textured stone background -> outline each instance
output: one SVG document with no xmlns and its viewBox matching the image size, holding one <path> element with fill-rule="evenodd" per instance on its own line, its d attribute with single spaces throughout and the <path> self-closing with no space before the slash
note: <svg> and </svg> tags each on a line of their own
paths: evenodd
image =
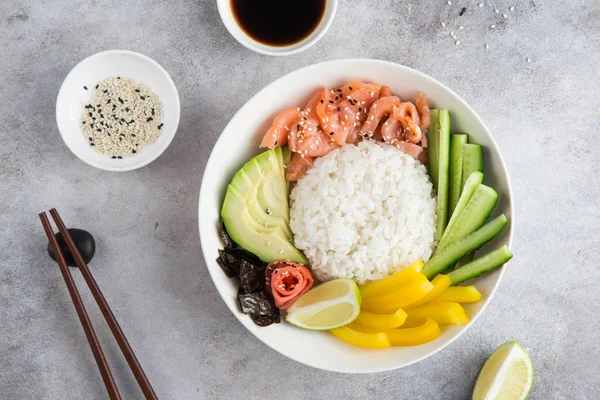
<svg viewBox="0 0 600 400">
<path fill-rule="evenodd" d="M 304 53 L 283 59 L 256 55 L 235 42 L 220 22 L 215 1 L 163 0 L 94 1 L 2 0 L 0 4 L 0 281 L 0 397 L 7 399 L 102 399 L 107 395 L 59 272 L 45 255 L 45 238 L 36 214 L 55 205 L 68 223 L 94 232 L 99 250 L 92 264 L 96 277 L 161 399 L 251 398 L 316 399 L 402 398 L 407 399 L 467 399 L 483 359 L 502 342 L 516 339 L 530 351 L 536 371 L 531 399 L 600 399 L 600 347 L 598 226 L 600 222 L 600 135 L 599 131 L 600 7 L 599 0 L 541 1 L 494 0 L 479 9 L 479 0 L 427 1 L 341 1 L 334 23 L 322 41 Z M 431 75 L 454 89 L 475 108 L 494 133 L 511 171 L 516 205 L 515 257 L 489 309 L 466 334 L 442 352 L 414 366 L 393 372 L 360 376 L 327 373 L 292 362 L 261 344 L 236 321 L 219 297 L 204 266 L 197 233 L 197 198 L 205 162 L 221 130 L 237 109 L 260 88 L 285 73 L 318 61 L 350 57 L 378 58 L 401 63 Z M 55 124 L 54 103 L 62 80 L 76 63 L 97 51 L 122 48 L 141 52 L 157 60 L 172 75 L 181 97 L 182 113 L 179 131 L 169 149 L 155 163 L 137 171 L 121 174 L 99 171 L 77 160 L 62 142 Z M 85 297 L 124 399 L 142 398 L 139 389 L 95 308 Z M 456 46 L 441 22 L 456 30 L 462 45 Z M 509 14 L 507 20 L 493 13 L 494 6 Z"/>
</svg>

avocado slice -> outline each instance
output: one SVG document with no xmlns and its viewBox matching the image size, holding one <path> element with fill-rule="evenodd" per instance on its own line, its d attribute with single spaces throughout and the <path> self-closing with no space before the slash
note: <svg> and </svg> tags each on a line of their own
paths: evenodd
<svg viewBox="0 0 600 400">
<path fill-rule="evenodd" d="M 290 151 L 279 147 L 260 154 L 251 160 L 241 169 L 236 173 L 228 187 L 221 213 L 226 229 L 233 240 L 240 246 L 256 255 L 265 262 L 284 259 L 307 264 L 307 260 L 301 252 L 294 247 L 289 222 L 288 183 L 285 178 L 285 163 L 289 162 L 290 156 Z"/>
</svg>

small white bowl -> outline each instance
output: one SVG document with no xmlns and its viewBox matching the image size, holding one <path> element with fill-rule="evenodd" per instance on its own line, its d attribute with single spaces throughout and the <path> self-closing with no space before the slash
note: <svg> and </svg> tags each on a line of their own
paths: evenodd
<svg viewBox="0 0 600 400">
<path fill-rule="evenodd" d="M 61 87 L 57 98 L 56 109 L 56 115 L 58 128 L 63 139 L 68 148 L 80 159 L 88 164 L 100 169 L 111 171 L 129 171 L 145 166 L 160 156 L 170 144 L 176 132 L 180 116 L 180 104 L 178 92 L 168 73 L 157 63 L 148 57 L 138 53 L 124 50 L 112 50 L 98 53 L 88 57 L 75 66 L 67 76 Z M 112 159 L 97 152 L 90 146 L 80 127 L 80 122 L 84 107 L 90 100 L 93 94 L 95 85 L 104 79 L 113 76 L 119 76 L 128 77 L 137 83 L 145 84 L 158 95 L 163 107 L 163 126 L 161 135 L 155 143 L 145 148 L 134 156 L 121 159 Z M 88 90 L 84 90 L 84 86 L 88 86 Z"/>
<path fill-rule="evenodd" d="M 440 82 L 422 73 L 404 66 L 385 61 L 356 59 L 329 61 L 302 68 L 280 78 L 262 89 L 239 110 L 226 126 L 212 151 L 204 172 L 199 201 L 199 230 L 202 250 L 209 272 L 220 295 L 233 314 L 253 335 L 278 352 L 301 363 L 325 370 L 349 373 L 364 373 L 379 372 L 408 366 L 439 352 L 468 330 L 484 311 L 499 286 L 505 268 L 500 268 L 471 280 L 483 295 L 480 302 L 463 306 L 471 320 L 465 325 L 444 326 L 442 337 L 426 344 L 410 347 L 394 347 L 377 350 L 354 347 L 325 332 L 317 332 L 300 329 L 284 322 L 264 328 L 259 327 L 246 315 L 240 313 L 237 297 L 239 283 L 227 277 L 215 260 L 222 245 L 218 228 L 221 208 L 227 187 L 236 171 L 254 156 L 264 151 L 259 144 L 275 115 L 287 107 L 305 105 L 320 86 L 336 87 L 353 79 L 365 80 L 387 85 L 401 98 L 412 99 L 420 90 L 426 93 L 432 107 L 449 109 L 452 115 L 452 131 L 469 133 L 469 139 L 484 147 L 484 182 L 498 191 L 500 199 L 491 218 L 503 213 L 509 218 L 509 225 L 495 238 L 484 246 L 478 254 L 484 254 L 503 245 L 511 245 L 515 220 L 509 175 L 501 153 L 491 133 L 477 114 L 462 98 Z M 464 340 L 461 346 L 470 346 Z"/>
<path fill-rule="evenodd" d="M 235 18 L 231 6 L 231 0 L 217 0 L 218 11 L 225 26 L 232 36 L 240 43 L 247 48 L 256 52 L 267 55 L 276 56 L 285 56 L 295 54 L 305 50 L 317 43 L 324 35 L 329 28 L 334 18 L 337 8 L 338 0 L 326 0 L 325 10 L 322 18 L 319 24 L 309 36 L 297 43 L 286 46 L 272 46 L 256 41 L 251 37 L 240 27 Z M 290 0 L 281 0 L 285 2 Z"/>
</svg>

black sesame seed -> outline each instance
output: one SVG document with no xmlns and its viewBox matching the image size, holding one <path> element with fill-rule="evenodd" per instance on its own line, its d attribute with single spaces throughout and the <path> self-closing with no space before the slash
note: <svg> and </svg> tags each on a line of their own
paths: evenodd
<svg viewBox="0 0 600 400">
<path fill-rule="evenodd" d="M 87 86 L 83 86 L 84 89 L 87 90 L 88 90 Z"/>
<path fill-rule="evenodd" d="M 102 92 L 106 94 L 107 92 L 108 94 L 108 89 L 107 91 L 106 89 Z"/>
<path fill-rule="evenodd" d="M 95 143 L 92 142 L 91 144 L 90 142 L 90 146 L 95 146 Z"/>
<path fill-rule="evenodd" d="M 155 114 L 155 109 L 153 108 L 151 110 L 152 112 L 153 117 Z"/>
<path fill-rule="evenodd" d="M 110 157 L 113 159 L 114 159 L 118 158 L 115 156 Z"/>
<path fill-rule="evenodd" d="M 144 96 L 140 96 L 141 99 L 144 100 L 145 100 L 145 97 Z"/>
<path fill-rule="evenodd" d="M 118 101 L 122 104 L 124 104 L 124 101 L 119 97 L 118 96 Z"/>
<path fill-rule="evenodd" d="M 83 120 L 82 125 L 85 125 L 87 123 L 84 121 Z"/>
<path fill-rule="evenodd" d="M 98 104 L 95 106 L 99 107 L 102 105 Z"/>
<path fill-rule="evenodd" d="M 125 109 L 126 112 L 129 112 L 130 110 L 127 106 Z"/>
<path fill-rule="evenodd" d="M 341 111 L 341 107 L 338 107 L 337 110 L 339 113 Z"/>
<path fill-rule="evenodd" d="M 91 117 L 93 118 L 91 119 L 95 121 L 97 119 L 95 117 Z"/>
<path fill-rule="evenodd" d="M 338 92 L 342 92 L 342 90 L 338 88 L 337 90 Z"/>
<path fill-rule="evenodd" d="M 116 158 L 121 159 L 122 159 L 122 156 L 119 156 Z"/>
<path fill-rule="evenodd" d="M 459 16 L 463 16 L 467 9 L 466 7 L 463 7 L 460 12 L 459 15 Z"/>
<path fill-rule="evenodd" d="M 331 101 L 330 99 L 329 103 L 334 104 L 334 101 Z"/>
<path fill-rule="evenodd" d="M 132 137 L 136 137 L 136 135 L 134 134 L 132 134 Z"/>
<path fill-rule="evenodd" d="M 300 130 L 300 124 L 297 125 L 297 130 Z"/>
<path fill-rule="evenodd" d="M 331 134 L 333 137 L 334 133 L 335 132 L 330 132 L 330 136 Z"/>
<path fill-rule="evenodd" d="M 323 104 L 324 102 L 323 98 L 322 100 L 321 98 L 320 103 Z"/>
<path fill-rule="evenodd" d="M 122 78 L 118 77 L 116 78 L 120 80 Z"/>
<path fill-rule="evenodd" d="M 88 113 L 91 118 L 93 116 L 92 112 L 90 112 Z"/>
<path fill-rule="evenodd" d="M 352 91 L 353 90 L 351 86 L 349 86 L 349 90 Z"/>
<path fill-rule="evenodd" d="M 99 85 L 97 85 L 96 84 L 95 89 L 98 89 L 99 87 Z"/>
<path fill-rule="evenodd" d="M 135 89 L 135 92 L 139 93 L 141 91 L 139 89 Z"/>
<path fill-rule="evenodd" d="M 132 119 L 129 123 L 135 123 L 135 120 Z"/>
<path fill-rule="evenodd" d="M 121 118 L 120 121 L 122 122 L 126 122 L 124 118 Z"/>
<path fill-rule="evenodd" d="M 90 136 L 89 139 L 90 142 L 93 140 Z"/>
<path fill-rule="evenodd" d="M 107 104 L 110 104 L 111 103 L 111 99 L 108 99 L 107 102 Z"/>
<path fill-rule="evenodd" d="M 99 128 L 96 130 L 99 132 L 101 132 L 101 129 Z"/>
<path fill-rule="evenodd" d="M 276 140 L 274 143 L 275 147 L 276 146 L 278 145 L 278 141 Z"/>
<path fill-rule="evenodd" d="M 134 148 L 132 151 L 133 155 L 134 154 L 137 152 Z"/>
<path fill-rule="evenodd" d="M 146 121 L 147 122 L 149 122 L 153 120 L 153 118 L 152 117 L 148 117 Z"/>
<path fill-rule="evenodd" d="M 359 112 L 362 112 L 362 107 L 359 107 L 358 111 L 359 109 Z"/>
</svg>

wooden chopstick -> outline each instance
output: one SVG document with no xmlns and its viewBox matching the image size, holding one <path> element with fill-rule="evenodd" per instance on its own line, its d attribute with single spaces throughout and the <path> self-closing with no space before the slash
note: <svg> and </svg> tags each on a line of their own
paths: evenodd
<svg viewBox="0 0 600 400">
<path fill-rule="evenodd" d="M 103 315 L 139 385 L 147 399 L 159 400 L 154 391 L 137 358 L 134 353 L 114 315 L 95 280 L 77 248 L 71 236 L 57 211 L 54 208 L 49 211 L 53 219 L 64 239 L 71 253 Z"/>
<path fill-rule="evenodd" d="M 78 291 L 61 250 L 52 228 L 45 212 L 41 212 L 39 216 L 50 244 L 54 253 L 77 313 L 97 364 L 108 393 L 111 400 L 120 400 L 121 397 L 95 332 Z"/>
</svg>

